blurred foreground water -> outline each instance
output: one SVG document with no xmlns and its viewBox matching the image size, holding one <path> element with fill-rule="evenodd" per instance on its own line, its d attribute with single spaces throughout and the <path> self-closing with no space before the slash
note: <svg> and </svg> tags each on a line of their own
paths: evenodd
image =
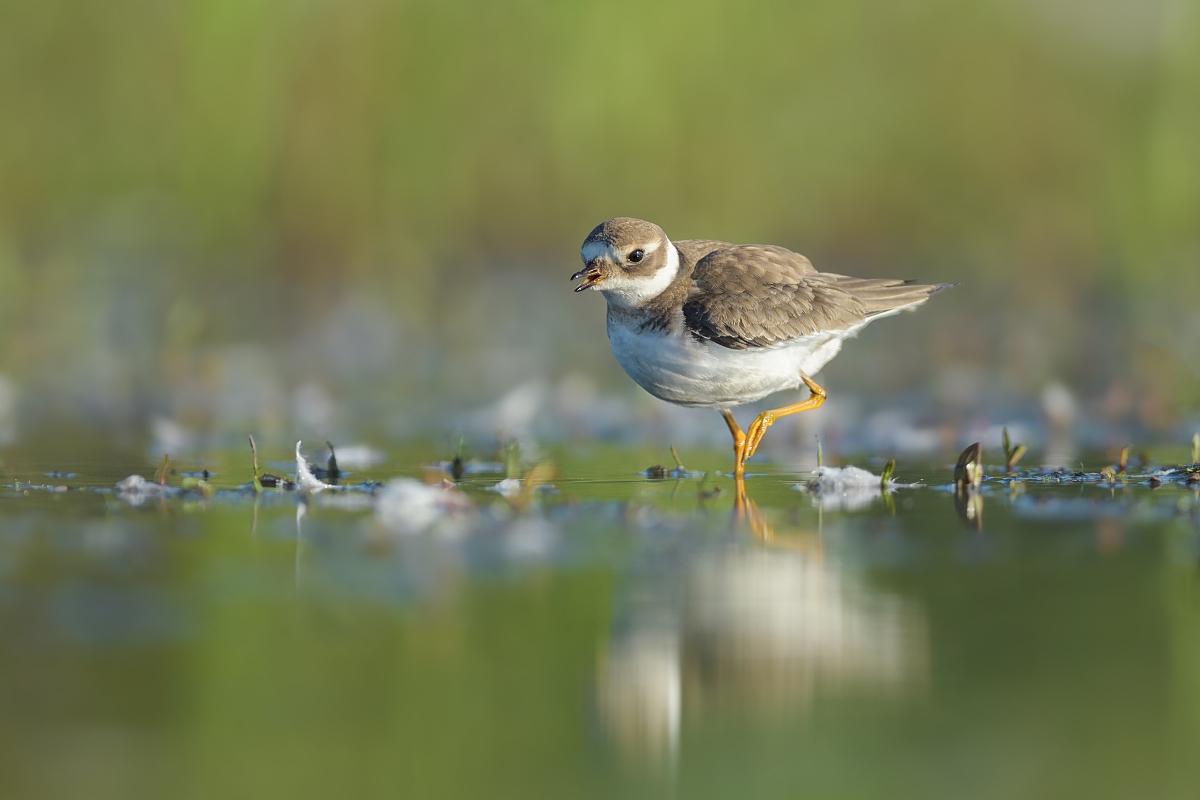
<svg viewBox="0 0 1200 800">
<path fill-rule="evenodd" d="M 249 479 L 248 453 L 210 451 L 175 465 L 171 487 L 208 468 L 209 499 L 198 491 L 139 499 L 111 490 L 125 476 L 155 470 L 141 450 L 74 442 L 72 461 L 57 461 L 52 448 L 8 455 L 0 497 L 0 796 L 25 798 L 246 797 L 774 797 L 784 793 L 823 797 L 1191 797 L 1200 774 L 1194 758 L 1200 735 L 1200 491 L 1176 474 L 1152 489 L 1149 467 L 1109 484 L 1088 473 L 1032 473 L 1010 483 L 993 468 L 970 514 L 957 510 L 945 464 L 898 470 L 903 489 L 823 496 L 795 488 L 812 477 L 763 463 L 747 481 L 748 505 L 737 514 L 725 450 L 683 452 L 692 474 L 652 481 L 640 474 L 655 453 L 634 448 L 571 446 L 546 452 L 559 466 L 545 487 L 498 494 L 502 465 L 477 462 L 456 490 L 436 487 L 435 451 L 418 448 L 375 453 L 378 463 L 352 470 L 347 491 L 329 489 L 304 500 L 293 493 L 234 490 Z M 288 474 L 287 450 L 263 451 L 265 468 Z"/>
</svg>

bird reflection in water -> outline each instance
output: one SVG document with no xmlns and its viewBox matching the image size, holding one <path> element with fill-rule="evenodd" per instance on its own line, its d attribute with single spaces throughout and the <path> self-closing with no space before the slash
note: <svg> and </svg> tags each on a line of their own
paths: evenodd
<svg viewBox="0 0 1200 800">
<path fill-rule="evenodd" d="M 801 714 L 817 696 L 875 691 L 902 696 L 926 684 L 928 640 L 923 612 L 913 601 L 873 588 L 860 577 L 846 571 L 823 549 L 821 532 L 773 526 L 738 481 L 734 523 L 760 540 L 758 546 L 743 539 L 688 556 L 669 574 L 634 582 L 618 595 L 623 609 L 599 657 L 596 698 L 599 720 L 621 754 L 642 760 L 675 762 L 684 725 L 723 709 L 765 718 Z"/>
</svg>

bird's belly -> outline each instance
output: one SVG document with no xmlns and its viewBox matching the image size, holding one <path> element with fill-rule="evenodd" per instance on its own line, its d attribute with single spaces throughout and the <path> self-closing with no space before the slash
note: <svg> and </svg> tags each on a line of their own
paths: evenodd
<svg viewBox="0 0 1200 800">
<path fill-rule="evenodd" d="M 730 349 L 708 341 L 698 341 L 688 334 L 643 332 L 621 326 L 609 326 L 609 337 L 614 355 L 630 377 L 649 393 L 666 401 L 685 406 L 732 406 L 756 401 L 776 392 L 796 388 L 801 384 L 800 373 L 813 375 L 839 352 L 844 335 L 836 334 L 818 334 L 769 348 Z"/>
</svg>

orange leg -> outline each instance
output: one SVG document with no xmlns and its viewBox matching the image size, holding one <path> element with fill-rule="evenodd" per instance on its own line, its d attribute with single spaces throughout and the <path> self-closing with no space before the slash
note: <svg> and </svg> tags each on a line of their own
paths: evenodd
<svg viewBox="0 0 1200 800">
<path fill-rule="evenodd" d="M 722 409 L 721 413 L 730 431 L 734 441 L 735 467 L 735 486 L 734 507 L 738 519 L 743 519 L 746 513 L 747 501 L 744 482 L 744 456 L 746 440 L 746 436 L 740 428 L 729 409 Z"/>
<path fill-rule="evenodd" d="M 767 428 L 771 426 L 777 419 L 805 411 L 819 408 L 826 398 L 826 391 L 802 373 L 801 379 L 811 392 L 810 397 L 798 403 L 780 408 L 762 412 L 752 423 L 745 434 L 746 439 L 742 460 L 750 458 L 756 450 Z M 739 473 L 743 467 L 739 464 Z"/>
<path fill-rule="evenodd" d="M 735 477 L 739 480 L 744 476 L 744 462 L 747 437 L 740 428 L 729 409 L 722 409 L 721 413 L 729 429 L 734 441 L 735 465 Z"/>
</svg>

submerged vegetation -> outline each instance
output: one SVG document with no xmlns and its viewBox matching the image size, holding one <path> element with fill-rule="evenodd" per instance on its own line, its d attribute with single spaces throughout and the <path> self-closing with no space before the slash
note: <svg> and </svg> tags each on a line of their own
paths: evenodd
<svg viewBox="0 0 1200 800">
<path fill-rule="evenodd" d="M 1156 490 L 1169 485 L 1200 491 L 1200 462 L 1174 465 L 1150 465 L 1144 458 L 1137 469 L 1128 460 L 1129 447 L 1123 447 L 1116 462 L 1094 471 L 1056 467 L 1016 468 L 1015 462 L 1028 450 L 1024 445 L 1013 446 L 1005 430 L 1001 441 L 1005 465 L 1000 475 L 987 476 L 983 448 L 978 442 L 962 451 L 945 485 L 937 479 L 903 484 L 895 480 L 897 460 L 887 460 L 879 475 L 853 466 L 831 467 L 820 464 L 810 476 L 771 469 L 736 482 L 735 505 L 748 495 L 752 500 L 757 485 L 791 477 L 795 488 L 807 492 L 829 510 L 862 511 L 878 499 L 894 514 L 893 494 L 899 489 L 909 491 L 952 490 L 959 514 L 974 527 L 981 527 L 982 507 L 989 486 L 1008 487 L 1013 500 L 1024 487 L 1090 484 L 1105 485 L 1111 489 L 1141 487 Z M 357 482 L 341 482 L 348 473 L 338 465 L 335 446 L 326 441 L 329 454 L 323 467 L 307 461 L 297 441 L 293 473 L 283 476 L 263 471 L 255 438 L 250 435 L 250 481 L 236 486 L 222 485 L 207 467 L 183 474 L 174 482 L 171 456 L 164 454 L 151 481 L 135 473 L 117 482 L 112 489 L 15 481 L 7 487 L 20 492 L 47 491 L 60 494 L 74 490 L 110 492 L 117 498 L 135 506 L 178 499 L 220 503 L 270 496 L 282 498 L 293 494 L 306 502 L 321 493 L 360 496 L 368 505 L 377 504 L 389 485 L 385 476 L 371 476 Z M 426 465 L 419 470 L 424 485 L 447 491 L 467 490 L 452 507 L 468 507 L 476 490 L 483 489 L 499 494 L 519 513 L 525 513 L 545 497 L 556 503 L 573 502 L 580 489 L 586 496 L 588 483 L 576 478 L 544 454 L 522 467 L 521 447 L 515 440 L 502 446 L 499 461 L 469 459 L 465 436 L 452 460 Z M 722 482 L 733 478 L 721 469 L 689 472 L 674 445 L 668 448 L 676 466 L 671 470 L 656 464 L 636 474 L 650 482 L 674 480 L 673 498 L 688 479 L 694 484 L 695 496 L 702 500 L 719 497 Z M 52 471 L 47 475 L 74 478 L 74 473 Z M 403 503 L 386 513 L 394 521 Z M 929 475 L 927 466 L 918 473 Z"/>
</svg>

